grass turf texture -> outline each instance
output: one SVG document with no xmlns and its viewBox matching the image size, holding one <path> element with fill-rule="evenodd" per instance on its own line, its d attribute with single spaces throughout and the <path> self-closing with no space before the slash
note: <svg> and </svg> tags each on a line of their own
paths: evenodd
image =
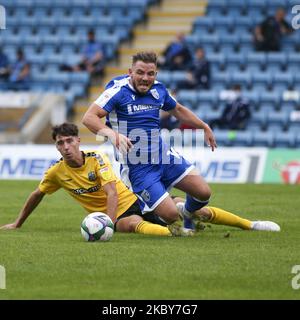
<svg viewBox="0 0 300 320">
<path fill-rule="evenodd" d="M 292 266 L 300 263 L 299 251 L 300 235 L 300 220 L 299 209 L 300 205 L 299 186 L 263 185 L 225 185 L 217 184 L 212 186 L 213 194 L 211 204 L 234 212 L 251 219 L 268 219 L 278 222 L 283 230 L 279 233 L 259 232 L 248 232 L 224 226 L 213 225 L 195 237 L 185 238 L 163 237 L 116 233 L 111 241 L 106 243 L 86 243 L 80 235 L 80 225 L 85 215 L 83 210 L 62 190 L 51 196 L 46 196 L 41 204 L 25 223 L 21 229 L 13 231 L 0 231 L 0 264 L 6 267 L 6 290 L 0 290 L 0 299 L 300 299 L 300 290 L 292 290 L 291 281 L 295 275 L 291 273 Z M 13 222 L 27 196 L 36 186 L 38 182 L 26 181 L 0 181 L 0 225 Z M 229 230 L 230 236 L 224 237 Z"/>
</svg>

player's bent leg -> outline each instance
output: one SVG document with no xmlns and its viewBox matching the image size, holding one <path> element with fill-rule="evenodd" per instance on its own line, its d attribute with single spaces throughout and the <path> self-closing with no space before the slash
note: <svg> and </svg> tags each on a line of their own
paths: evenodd
<svg viewBox="0 0 300 320">
<path fill-rule="evenodd" d="M 130 215 L 132 216 L 125 217 L 121 219 L 116 222 L 116 227 L 115 227 L 117 232 L 135 232 L 135 230 L 137 226 L 139 223 L 144 221 L 142 217 L 138 215 Z"/>
<path fill-rule="evenodd" d="M 162 200 L 154 210 L 154 212 L 168 224 L 171 224 L 176 221 L 180 219 L 179 212 L 178 214 L 177 208 L 174 202 L 170 196 L 168 196 L 163 200 Z"/>
<path fill-rule="evenodd" d="M 211 195 L 211 191 L 209 186 L 205 180 L 195 171 L 197 170 L 193 170 L 174 186 L 174 187 L 179 189 L 185 192 L 189 195 L 203 202 L 208 201 Z"/>
<path fill-rule="evenodd" d="M 211 193 L 211 191 L 208 185 L 204 179 L 200 176 L 199 176 L 195 170 L 194 170 L 186 176 L 180 181 L 175 185 L 175 187 L 187 193 L 187 195 L 184 207 L 182 211 L 182 215 L 184 220 L 184 227 L 188 229 L 195 229 L 195 223 L 197 223 L 198 217 L 194 215 L 194 212 L 200 209 L 208 204 Z"/>
<path fill-rule="evenodd" d="M 117 221 L 116 226 L 116 230 L 119 232 L 133 232 L 142 234 L 155 235 L 166 236 L 170 236 L 171 234 L 167 227 L 161 226 L 162 225 L 152 223 L 144 220 L 141 216 L 137 215 L 132 215 L 121 219 Z"/>
</svg>

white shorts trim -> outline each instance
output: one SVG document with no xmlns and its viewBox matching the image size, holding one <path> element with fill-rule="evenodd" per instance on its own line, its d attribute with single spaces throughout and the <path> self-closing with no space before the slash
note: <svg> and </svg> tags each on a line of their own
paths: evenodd
<svg viewBox="0 0 300 320">
<path fill-rule="evenodd" d="M 149 212 L 153 211 L 168 195 L 169 197 L 169 193 L 167 192 L 166 192 L 151 206 L 153 207 L 149 207 L 144 201 L 142 197 L 141 197 L 137 194 L 135 194 L 145 205 L 144 209 L 142 211 L 143 214 Z"/>
<path fill-rule="evenodd" d="M 176 180 L 171 183 L 170 186 L 167 187 L 167 191 L 168 191 L 175 185 L 180 181 L 194 169 L 195 167 L 196 166 L 192 165 L 191 166 L 187 168 L 183 174 L 179 176 Z"/>
</svg>

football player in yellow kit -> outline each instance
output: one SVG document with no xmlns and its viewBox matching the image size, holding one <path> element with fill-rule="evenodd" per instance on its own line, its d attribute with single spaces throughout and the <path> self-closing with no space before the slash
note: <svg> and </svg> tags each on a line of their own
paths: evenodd
<svg viewBox="0 0 300 320">
<path fill-rule="evenodd" d="M 80 139 L 78 135 L 78 129 L 76 125 L 68 123 L 53 127 L 52 136 L 58 150 L 63 157 L 47 170 L 37 189 L 32 192 L 26 201 L 17 218 L 13 223 L 4 225 L 0 229 L 13 229 L 20 228 L 24 222 L 41 201 L 46 194 L 51 194 L 61 188 L 65 189 L 88 213 L 99 211 L 108 214 L 115 224 L 115 230 L 121 232 L 134 232 L 144 234 L 186 236 L 192 235 L 194 231 L 184 228 L 178 223 L 169 226 L 156 215 L 151 212 L 144 214 L 141 213 L 137 197 L 127 188 L 121 180 L 116 177 L 108 158 L 105 154 L 97 152 L 84 152 L 80 150 Z M 218 208 L 209 207 L 205 207 L 194 213 L 199 216 L 199 221 L 238 227 L 246 230 L 255 229 L 255 223 Z M 173 200 L 177 203 L 179 213 L 182 209 L 183 199 L 178 197 Z"/>
</svg>

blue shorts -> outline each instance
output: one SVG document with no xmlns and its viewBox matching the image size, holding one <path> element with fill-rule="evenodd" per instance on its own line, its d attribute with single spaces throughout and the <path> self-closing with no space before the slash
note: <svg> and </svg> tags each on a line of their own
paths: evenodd
<svg viewBox="0 0 300 320">
<path fill-rule="evenodd" d="M 144 213 L 152 211 L 169 195 L 168 191 L 188 174 L 194 167 L 194 166 L 180 155 L 177 154 L 175 164 L 171 158 L 170 164 L 158 164 L 136 165 L 132 170 L 127 167 L 123 167 L 121 171 L 121 177 L 124 182 L 137 196 L 140 203 L 141 211 Z M 181 161 L 177 161 L 179 156 Z M 171 157 L 175 157 L 172 154 Z"/>
</svg>

